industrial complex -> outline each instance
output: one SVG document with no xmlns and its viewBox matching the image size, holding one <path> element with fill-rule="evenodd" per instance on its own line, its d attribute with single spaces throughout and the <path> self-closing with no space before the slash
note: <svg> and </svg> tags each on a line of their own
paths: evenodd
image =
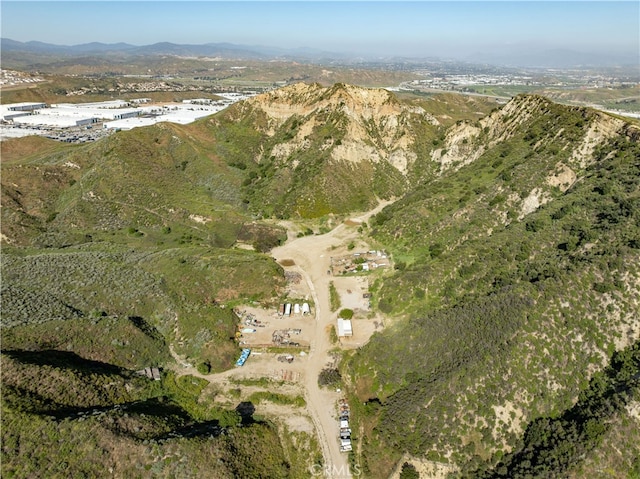
<svg viewBox="0 0 640 479">
<path fill-rule="evenodd" d="M 162 122 L 169 122 L 181 124 L 187 124 L 220 111 L 240 100 L 255 96 L 254 91 L 245 93 L 219 93 L 219 100 L 203 99 L 185 100 L 181 103 L 154 103 L 148 98 L 140 98 L 127 101 L 121 100 L 87 103 L 68 103 L 52 104 L 29 102 L 0 105 L 0 139 L 36 134 L 66 141 L 90 141 L 99 135 L 60 135 L 60 130 L 75 129 L 90 129 L 99 128 L 113 131 L 130 129 Z"/>
</svg>

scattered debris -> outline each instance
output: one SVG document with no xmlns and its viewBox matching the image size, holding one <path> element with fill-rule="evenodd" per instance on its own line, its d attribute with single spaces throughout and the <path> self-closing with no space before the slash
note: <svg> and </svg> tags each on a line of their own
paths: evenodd
<svg viewBox="0 0 640 479">
<path fill-rule="evenodd" d="M 383 251 L 372 250 L 367 252 L 358 253 L 354 253 L 342 256 L 335 257 L 331 257 L 331 268 L 328 272 L 329 274 L 338 275 L 370 271 L 382 267 L 390 267 L 390 262 L 387 254 Z"/>
<path fill-rule="evenodd" d="M 160 381 L 161 379 L 160 371 L 158 367 L 147 367 L 142 370 L 136 371 L 136 373 L 140 375 L 145 376 L 156 381 Z"/>
</svg>

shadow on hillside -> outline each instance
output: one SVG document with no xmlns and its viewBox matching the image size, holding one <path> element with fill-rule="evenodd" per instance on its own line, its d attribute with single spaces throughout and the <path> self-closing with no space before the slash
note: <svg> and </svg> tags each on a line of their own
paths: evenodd
<svg viewBox="0 0 640 479">
<path fill-rule="evenodd" d="M 217 437 L 221 435 L 225 429 L 219 425 L 219 420 L 210 420 L 191 424 L 177 428 L 165 434 L 153 437 L 150 439 L 157 441 L 163 441 L 171 439 L 180 438 L 209 437 Z"/>
<path fill-rule="evenodd" d="M 76 407 L 63 405 L 18 387 L 5 388 L 5 402 L 9 407 L 32 414 L 49 417 L 57 421 L 75 421 L 93 418 L 109 429 L 120 435 L 125 436 L 138 440 L 148 440 L 161 441 L 178 438 L 209 437 L 218 437 L 224 430 L 217 420 L 194 422 L 190 415 L 181 407 L 163 397 L 153 398 L 141 401 L 96 407 Z M 153 424 L 158 421 L 172 429 L 167 432 L 155 433 L 151 430 L 142 431 L 137 425 L 145 424 Z M 123 429 L 117 418 L 126 418 L 124 422 L 130 426 Z"/>
<path fill-rule="evenodd" d="M 129 316 L 128 319 L 135 327 L 150 338 L 155 340 L 159 340 L 164 342 L 164 338 L 160 332 L 153 326 L 147 322 L 144 318 L 137 316 Z"/>
<path fill-rule="evenodd" d="M 6 350 L 1 353 L 19 362 L 41 366 L 50 366 L 60 368 L 69 369 L 85 373 L 96 373 L 110 375 L 129 376 L 127 370 L 108 363 L 86 359 L 73 352 L 68 351 L 50 350 L 33 351 L 17 350 Z"/>
</svg>

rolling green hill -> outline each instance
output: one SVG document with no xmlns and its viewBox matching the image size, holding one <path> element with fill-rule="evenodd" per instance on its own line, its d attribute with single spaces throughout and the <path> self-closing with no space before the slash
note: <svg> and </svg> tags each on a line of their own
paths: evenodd
<svg viewBox="0 0 640 479">
<path fill-rule="evenodd" d="M 245 213 L 238 189 L 242 176 L 216 157 L 214 137 L 201 124 L 189 128 L 161 125 L 113 135 L 102 141 L 80 147 L 27 138 L 2 142 L 2 326 L 2 477 L 77 477 L 81 476 L 158 477 L 299 477 L 302 466 L 315 451 L 309 444 L 295 451 L 281 427 L 213 405 L 214 396 L 202 391 L 207 382 L 194 390 L 187 375 L 177 379 L 171 370 L 176 363 L 171 351 L 195 366 L 205 364 L 213 373 L 231 368 L 240 352 L 235 336 L 238 319 L 232 306 L 246 301 L 276 301 L 286 281 L 281 267 L 263 252 L 287 238 L 283 228 L 257 222 Z M 160 384 L 134 374 L 145 367 L 160 367 L 164 372 Z M 254 250 L 234 248 L 238 242 L 254 246 Z"/>
<path fill-rule="evenodd" d="M 53 150 L 45 143 L 40 150 L 29 146 L 30 139 L 13 140 L 27 145 L 11 147 L 31 152 L 22 159 L 2 164 L 2 233 L 7 245 L 3 249 L 3 325 L 45 328 L 46 321 L 97 317 L 142 318 L 169 343 L 175 342 L 176 351 L 196 361 L 210 361 L 216 370 L 231 366 L 238 349 L 233 340 L 236 317 L 219 306 L 233 300 L 276 298 L 284 281 L 282 270 L 272 259 L 256 252 L 230 248 L 239 240 L 266 250 L 284 239 L 284 230 L 267 224 L 258 228 L 243 211 L 237 190 L 238 178 L 201 141 L 197 127 L 189 134 L 165 124 L 155 128 L 126 131 L 90 145 Z"/>
</svg>

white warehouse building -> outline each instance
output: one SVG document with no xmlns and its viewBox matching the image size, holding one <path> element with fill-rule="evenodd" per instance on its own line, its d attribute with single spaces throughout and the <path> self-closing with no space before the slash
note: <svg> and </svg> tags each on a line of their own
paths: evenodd
<svg viewBox="0 0 640 479">
<path fill-rule="evenodd" d="M 24 102 L 20 103 L 16 103 L 3 105 L 7 110 L 12 111 L 31 111 L 47 107 L 46 106 L 46 103 L 30 102 Z"/>
<path fill-rule="evenodd" d="M 148 118 L 127 118 L 117 119 L 104 123 L 104 128 L 112 128 L 126 130 L 141 126 L 145 126 L 161 122 L 167 122 L 179 124 L 189 124 L 196 120 L 213 114 L 225 108 L 222 106 L 212 105 L 173 104 L 161 106 L 145 106 L 136 110 L 143 114 L 153 114 L 158 115 Z"/>
<path fill-rule="evenodd" d="M 10 104 L 0 105 L 0 120 L 3 121 L 8 122 L 20 117 L 33 114 L 34 110 L 47 107 L 45 103 L 40 103 L 24 102 L 22 103 L 16 103 Z"/>
<path fill-rule="evenodd" d="M 52 104 L 51 106 L 54 108 L 69 108 L 90 109 L 94 108 L 101 109 L 117 109 L 124 108 L 130 106 L 129 102 L 122 100 L 113 100 L 109 101 L 98 102 L 78 103 L 68 103 Z"/>
<path fill-rule="evenodd" d="M 58 128 L 66 128 L 80 126 L 90 125 L 97 122 L 97 119 L 93 117 L 88 117 L 65 115 L 45 115 L 38 114 L 32 115 L 22 116 L 18 118 L 14 118 L 13 121 L 16 124 L 34 126 L 42 126 Z"/>
<path fill-rule="evenodd" d="M 40 114 L 55 115 L 91 117 L 107 120 L 119 120 L 129 118 L 133 118 L 139 116 L 141 112 L 138 108 L 87 108 L 64 105 L 60 105 L 49 109 L 39 110 Z"/>
</svg>

